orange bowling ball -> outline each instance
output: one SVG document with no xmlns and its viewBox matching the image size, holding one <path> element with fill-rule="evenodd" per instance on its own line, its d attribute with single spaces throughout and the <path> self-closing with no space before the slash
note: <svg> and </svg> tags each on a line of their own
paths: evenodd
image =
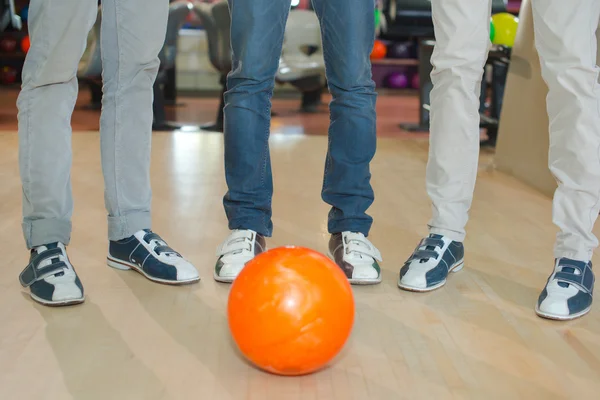
<svg viewBox="0 0 600 400">
<path fill-rule="evenodd" d="M 247 264 L 233 283 L 228 302 L 228 318 L 231 334 L 239 349 L 249 361 L 263 370 L 280 375 L 302 375 L 317 371 L 326 365 L 341 351 L 351 332 L 354 321 L 354 300 L 351 287 L 345 275 L 333 261 L 316 251 L 299 247 L 279 247 L 261 254 Z"/>
<path fill-rule="evenodd" d="M 21 48 L 24 53 L 26 53 L 29 51 L 30 47 L 30 40 L 29 36 L 25 36 L 22 40 L 21 43 Z"/>
<path fill-rule="evenodd" d="M 387 49 L 386 45 L 382 42 L 378 40 L 375 40 L 374 45 L 372 51 L 370 55 L 370 59 L 374 60 L 375 59 L 381 59 L 386 57 L 387 53 Z"/>
</svg>

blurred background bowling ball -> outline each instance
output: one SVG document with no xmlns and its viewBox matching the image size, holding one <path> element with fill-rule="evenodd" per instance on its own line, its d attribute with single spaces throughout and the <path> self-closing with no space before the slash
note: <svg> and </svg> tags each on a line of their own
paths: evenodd
<svg viewBox="0 0 600 400">
<path fill-rule="evenodd" d="M 385 58 L 387 53 L 387 48 L 385 44 L 383 42 L 379 40 L 375 40 L 373 48 L 370 57 L 373 60 Z"/>
<path fill-rule="evenodd" d="M 499 13 L 492 16 L 492 20 L 494 28 L 494 33 L 493 44 L 502 45 L 508 47 L 512 47 L 514 44 L 517 32 L 519 22 L 519 18 L 509 13 Z"/>
</svg>

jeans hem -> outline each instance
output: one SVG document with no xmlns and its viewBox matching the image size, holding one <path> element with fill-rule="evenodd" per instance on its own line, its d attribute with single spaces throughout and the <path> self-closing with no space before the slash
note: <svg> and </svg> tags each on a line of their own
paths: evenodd
<svg viewBox="0 0 600 400">
<path fill-rule="evenodd" d="M 371 223 L 366 223 L 363 221 L 360 222 L 355 220 L 343 220 L 341 221 L 329 221 L 328 226 L 328 230 L 330 234 L 340 233 L 349 231 L 350 232 L 362 233 L 366 237 L 368 237 L 371 227 Z"/>
</svg>

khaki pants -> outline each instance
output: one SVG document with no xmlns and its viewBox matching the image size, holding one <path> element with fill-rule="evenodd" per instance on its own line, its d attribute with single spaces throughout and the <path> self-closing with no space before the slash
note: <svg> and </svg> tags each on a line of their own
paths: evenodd
<svg viewBox="0 0 600 400">
<path fill-rule="evenodd" d="M 598 89 L 597 45 L 595 33 L 600 17 L 600 2 L 596 0 L 532 0 L 536 45 L 540 58 L 543 77 L 549 88 L 547 103 L 550 125 L 549 167 L 559 183 L 554 198 L 553 221 L 560 229 L 555 248 L 555 257 L 566 257 L 588 262 L 598 242 L 591 230 L 600 210 L 600 93 Z M 476 178 L 479 148 L 479 103 L 480 83 L 489 45 L 489 17 L 492 3 L 488 0 L 432 0 L 436 39 L 436 45 L 432 58 L 433 69 L 432 74 L 430 155 L 427 170 L 427 189 L 433 204 L 433 215 L 430 225 L 431 232 L 445 235 L 454 240 L 463 241 Z"/>
</svg>

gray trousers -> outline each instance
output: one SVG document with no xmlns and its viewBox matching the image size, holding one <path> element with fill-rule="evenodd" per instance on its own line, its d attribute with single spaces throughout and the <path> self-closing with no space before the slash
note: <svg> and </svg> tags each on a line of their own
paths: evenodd
<svg viewBox="0 0 600 400">
<path fill-rule="evenodd" d="M 17 102 L 19 126 L 19 160 L 23 191 L 23 232 L 28 248 L 58 241 L 68 245 L 70 240 L 73 203 L 70 176 L 72 157 L 70 120 L 78 94 L 77 68 L 86 46 L 87 36 L 96 19 L 98 7 L 98 0 L 31 0 L 29 11 L 29 26 L 31 46 L 24 65 L 22 89 Z M 100 123 L 101 154 L 105 188 L 105 203 L 108 214 L 108 240 L 117 240 L 130 236 L 137 231 L 151 228 L 151 191 L 149 171 L 150 165 L 153 87 L 159 65 L 158 54 L 164 42 L 168 15 L 168 0 L 103 0 L 101 35 L 103 74 L 103 96 Z"/>
</svg>

